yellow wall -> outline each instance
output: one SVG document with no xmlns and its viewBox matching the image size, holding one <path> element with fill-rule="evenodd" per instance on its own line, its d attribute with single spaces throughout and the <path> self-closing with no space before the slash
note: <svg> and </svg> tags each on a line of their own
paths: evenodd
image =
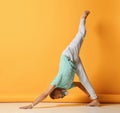
<svg viewBox="0 0 120 113">
<path fill-rule="evenodd" d="M 87 28 L 87 34 L 85 40 L 81 49 L 80 55 L 88 75 L 99 97 L 102 102 L 120 102 L 120 68 L 119 70 L 120 62 L 120 30 L 120 17 L 119 13 L 120 7 L 120 1 L 118 0 L 81 0 L 1 0 L 0 3 L 0 101 L 4 102 L 13 101 L 31 101 L 33 100 L 44 91 L 46 90 L 50 83 L 56 75 L 58 70 L 59 60 L 60 55 L 63 49 L 66 47 L 76 34 L 79 22 L 79 19 L 82 13 L 85 9 L 89 9 L 91 12 L 90 16 L 88 17 L 86 26 Z M 63 100 L 64 101 L 81 102 L 88 101 L 88 99 L 83 92 L 78 90 L 80 89 L 76 88 L 70 90 L 70 95 Z M 48 97 L 45 101 L 51 101 Z"/>
</svg>

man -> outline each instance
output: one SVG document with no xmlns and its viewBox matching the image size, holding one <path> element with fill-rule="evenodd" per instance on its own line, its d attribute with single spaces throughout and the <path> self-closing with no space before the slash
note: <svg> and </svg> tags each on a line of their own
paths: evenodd
<svg viewBox="0 0 120 113">
<path fill-rule="evenodd" d="M 52 82 L 49 88 L 42 94 L 31 104 L 26 106 L 21 107 L 19 108 L 26 109 L 30 109 L 32 108 L 47 97 L 48 95 L 53 99 L 57 99 L 62 98 L 67 95 L 67 90 L 68 90 L 73 87 L 78 87 L 83 91 L 91 98 L 91 102 L 87 105 L 90 106 L 99 106 L 100 103 L 99 102 L 92 86 L 88 78 L 84 69 L 81 61 L 79 55 L 81 45 L 84 39 L 86 33 L 85 24 L 86 19 L 90 12 L 85 10 L 81 18 L 79 27 L 78 32 L 75 37 L 65 50 L 63 52 L 61 56 L 59 70 L 58 74 L 54 80 Z M 77 74 L 81 82 L 73 82 L 74 77 L 75 73 Z"/>
</svg>

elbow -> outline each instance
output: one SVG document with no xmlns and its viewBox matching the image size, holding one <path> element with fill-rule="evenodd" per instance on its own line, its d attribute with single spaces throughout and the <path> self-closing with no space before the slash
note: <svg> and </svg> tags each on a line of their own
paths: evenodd
<svg viewBox="0 0 120 113">
<path fill-rule="evenodd" d="M 81 82 L 74 82 L 75 87 L 79 87 L 80 83 Z"/>
</svg>

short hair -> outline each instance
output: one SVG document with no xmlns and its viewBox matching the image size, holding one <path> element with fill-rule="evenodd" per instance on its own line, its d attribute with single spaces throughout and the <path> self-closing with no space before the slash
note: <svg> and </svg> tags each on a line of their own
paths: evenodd
<svg viewBox="0 0 120 113">
<path fill-rule="evenodd" d="M 60 89 L 62 88 L 56 87 L 49 95 L 51 99 L 56 99 L 54 98 L 55 94 L 55 91 Z"/>
</svg>

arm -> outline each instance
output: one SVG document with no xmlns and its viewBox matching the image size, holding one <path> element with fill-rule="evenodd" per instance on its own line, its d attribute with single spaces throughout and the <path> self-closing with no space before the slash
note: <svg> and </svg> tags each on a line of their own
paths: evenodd
<svg viewBox="0 0 120 113">
<path fill-rule="evenodd" d="M 89 96 L 89 94 L 84 87 L 80 82 L 74 82 L 75 87 L 78 87 L 79 88 L 85 93 Z"/>
<path fill-rule="evenodd" d="M 47 97 L 55 88 L 55 86 L 50 86 L 46 91 L 37 98 L 35 100 L 32 104 L 25 106 L 19 108 L 21 109 L 31 109 L 36 105 Z"/>
</svg>

